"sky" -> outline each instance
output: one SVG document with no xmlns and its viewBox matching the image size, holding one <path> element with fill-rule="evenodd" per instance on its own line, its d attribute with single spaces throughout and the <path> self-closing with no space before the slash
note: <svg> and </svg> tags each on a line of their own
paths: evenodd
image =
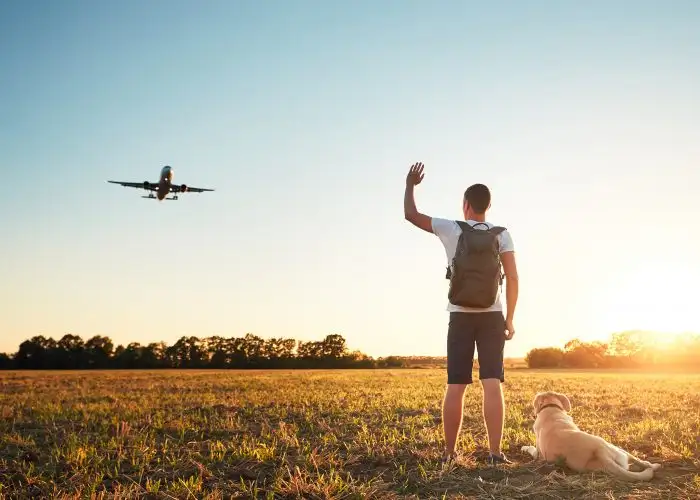
<svg viewBox="0 0 700 500">
<path fill-rule="evenodd" d="M 700 331 L 693 298 L 700 273 L 697 261 L 700 170 L 700 3 L 691 1 L 427 2 L 400 0 L 341 2 L 282 1 L 20 2 L 0 3 L 0 228 L 0 351 L 13 352 L 30 336 L 109 335 L 116 343 L 174 341 L 184 335 L 260 336 L 318 340 L 331 333 L 342 333 L 350 347 L 372 355 L 445 355 L 448 313 L 445 251 L 437 238 L 406 223 L 402 210 L 406 173 L 413 162 L 425 162 L 425 179 L 415 192 L 418 209 L 434 217 L 460 218 L 463 191 L 475 181 L 489 185 L 493 196 L 488 221 L 508 227 L 514 242 L 520 279 L 514 338 L 506 344 L 506 356 L 521 356 L 533 347 L 564 344 L 568 339 L 606 339 L 612 332 L 640 328 L 669 332 Z M 142 191 L 109 184 L 105 181 L 156 181 L 163 164 L 174 167 L 174 182 L 215 189 L 214 193 L 187 193 L 172 203 L 141 199 Z"/>
</svg>

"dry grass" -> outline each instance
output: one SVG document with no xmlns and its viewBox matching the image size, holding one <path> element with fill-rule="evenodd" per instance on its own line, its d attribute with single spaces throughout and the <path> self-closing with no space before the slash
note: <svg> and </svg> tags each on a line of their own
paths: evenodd
<svg viewBox="0 0 700 500">
<path fill-rule="evenodd" d="M 437 460 L 441 443 L 440 404 L 445 376 L 441 370 L 374 370 L 370 371 L 262 372 L 242 371 L 0 372 L 0 497 L 91 498 L 410 498 L 519 499 L 580 498 L 687 499 L 700 497 L 700 376 L 511 371 L 505 387 L 507 403 L 505 450 L 516 464 L 494 471 L 479 464 L 485 444 L 478 384 L 468 391 L 461 445 L 466 456 L 455 466 L 442 469 Z M 573 417 L 582 428 L 600 434 L 641 457 L 663 462 L 663 468 L 651 483 L 625 483 L 600 474 L 573 474 L 559 467 L 537 464 L 520 452 L 521 445 L 533 443 L 531 401 L 536 391 L 554 389 L 570 394 Z"/>
</svg>

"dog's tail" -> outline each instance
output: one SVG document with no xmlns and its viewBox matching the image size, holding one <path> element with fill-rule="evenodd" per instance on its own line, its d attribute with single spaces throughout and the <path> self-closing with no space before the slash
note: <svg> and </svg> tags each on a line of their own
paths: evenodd
<svg viewBox="0 0 700 500">
<path fill-rule="evenodd" d="M 647 468 L 639 472 L 631 471 L 619 465 L 614 459 L 614 458 L 607 448 L 603 453 L 599 453 L 599 458 L 603 466 L 604 471 L 615 476 L 632 481 L 650 481 L 654 475 L 654 470 L 651 468 Z"/>
</svg>

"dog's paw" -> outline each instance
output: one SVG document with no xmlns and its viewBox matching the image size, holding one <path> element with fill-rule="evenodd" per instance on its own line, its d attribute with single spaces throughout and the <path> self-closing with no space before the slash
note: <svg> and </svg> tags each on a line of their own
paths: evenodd
<svg viewBox="0 0 700 500">
<path fill-rule="evenodd" d="M 537 458 L 538 452 L 536 447 L 534 446 L 527 445 L 521 447 L 521 452 L 525 453 L 529 455 L 533 458 Z"/>
<path fill-rule="evenodd" d="M 657 464 L 651 464 L 651 466 L 652 470 L 656 471 L 660 469 L 661 469 L 662 465 L 659 463 L 655 463 Z"/>
</svg>

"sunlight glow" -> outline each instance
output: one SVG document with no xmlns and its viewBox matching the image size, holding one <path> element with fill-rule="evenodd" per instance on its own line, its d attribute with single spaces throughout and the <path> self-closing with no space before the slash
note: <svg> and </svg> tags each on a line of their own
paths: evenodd
<svg viewBox="0 0 700 500">
<path fill-rule="evenodd" d="M 618 281 L 608 284 L 595 301 L 595 306 L 592 311 L 596 325 L 595 331 L 605 337 L 611 332 L 637 329 L 655 333 L 652 341 L 656 345 L 669 345 L 687 332 L 700 331 L 700 324 L 689 311 L 693 309 L 691 288 L 692 278 L 682 265 L 672 263 L 661 264 L 653 259 L 648 259 L 642 264 L 616 275 Z M 649 269 L 655 270 L 650 274 Z"/>
</svg>

